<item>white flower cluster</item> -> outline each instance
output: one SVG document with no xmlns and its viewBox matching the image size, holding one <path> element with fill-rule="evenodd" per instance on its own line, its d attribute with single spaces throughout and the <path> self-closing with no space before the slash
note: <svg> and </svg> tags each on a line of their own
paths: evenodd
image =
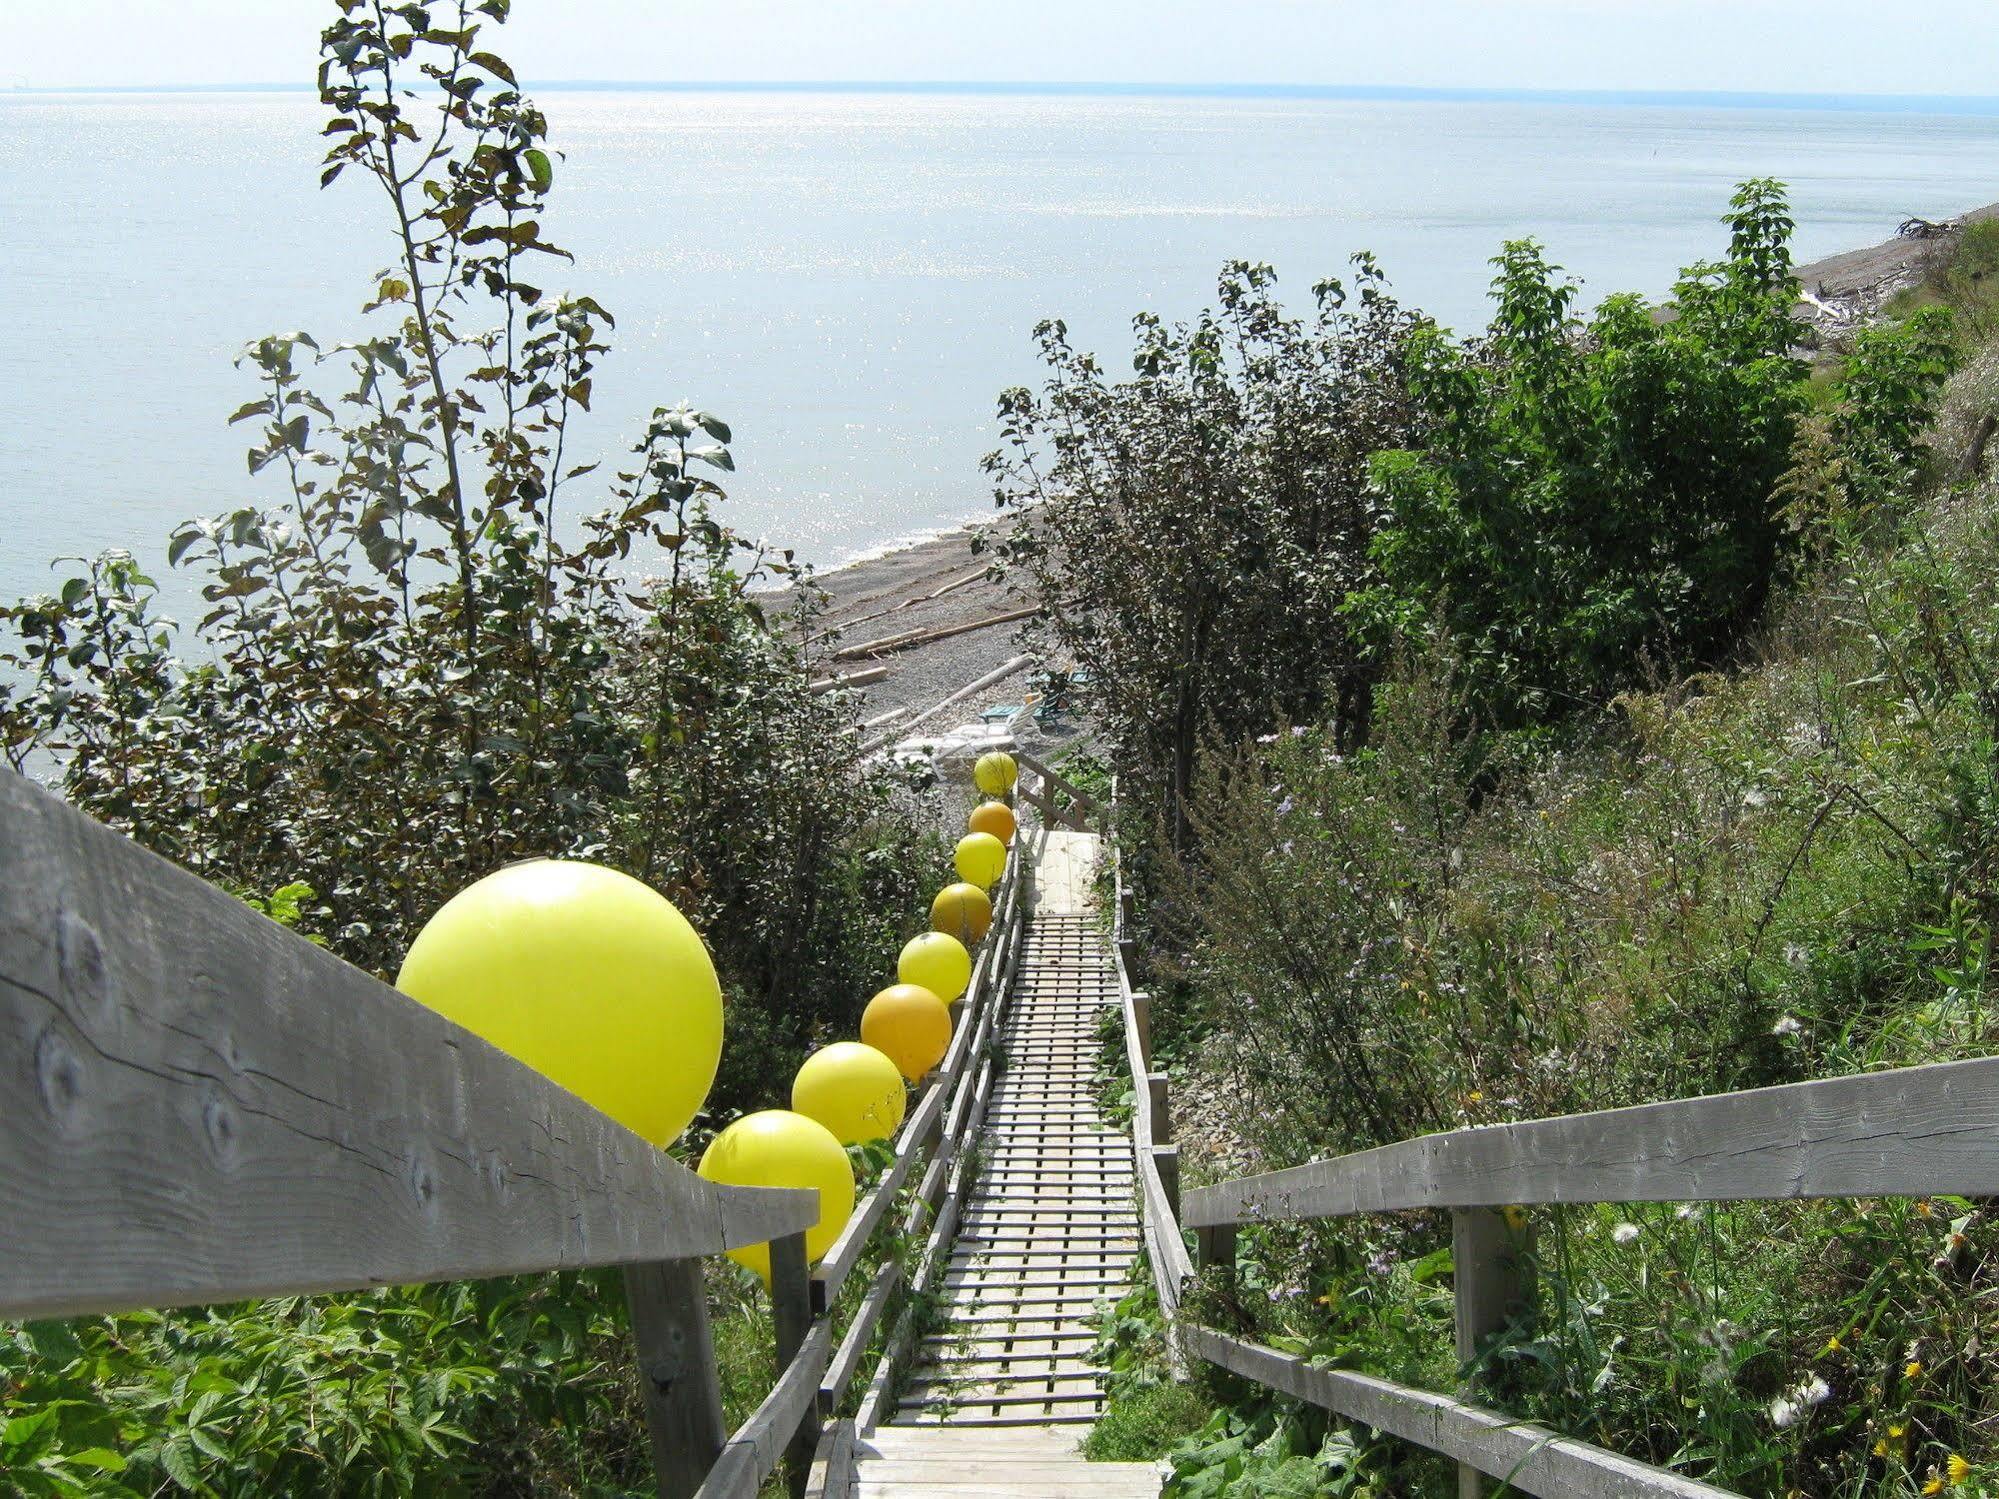
<svg viewBox="0 0 1999 1499">
<path fill-rule="evenodd" d="M 1832 1392 L 1826 1381 L 1816 1374 L 1802 1383 L 1786 1391 L 1771 1402 L 1769 1413 L 1774 1426 L 1782 1430 L 1793 1426 L 1813 1409 L 1830 1398 Z"/>
</svg>

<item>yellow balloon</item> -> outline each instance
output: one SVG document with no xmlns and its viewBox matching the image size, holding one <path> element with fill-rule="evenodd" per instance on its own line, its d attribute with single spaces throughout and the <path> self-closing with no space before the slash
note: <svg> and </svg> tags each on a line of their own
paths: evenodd
<svg viewBox="0 0 1999 1499">
<path fill-rule="evenodd" d="M 1004 871 L 1007 858 L 1007 848 L 998 838 L 987 832 L 973 832 L 959 840 L 954 855 L 955 866 L 962 880 L 989 890 L 998 882 Z"/>
<path fill-rule="evenodd" d="M 949 1046 L 953 1024 L 946 1005 L 934 992 L 915 984 L 903 983 L 885 988 L 872 998 L 863 1013 L 859 1029 L 863 1042 L 887 1055 L 905 1078 L 912 1082 L 918 1081 L 941 1061 Z"/>
<path fill-rule="evenodd" d="M 964 944 L 948 934 L 933 931 L 920 934 L 905 945 L 898 958 L 898 977 L 901 983 L 925 988 L 947 1005 L 959 998 L 966 990 L 971 974 L 971 958 Z"/>
<path fill-rule="evenodd" d="M 664 1147 L 681 1134 L 703 1103 L 715 1078 L 724 1029 L 717 975 L 699 936 L 671 903 L 639 880 L 585 861 L 536 860 L 507 867 L 480 880 L 449 900 L 424 926 L 403 961 L 396 987 L 589 1102 L 655 1145 Z"/>
<path fill-rule="evenodd" d="M 1013 810 L 1002 802 L 990 801 L 981 804 L 972 810 L 967 819 L 968 830 L 975 833 L 987 833 L 998 839 L 1003 845 L 1011 846 L 1018 826 Z"/>
<path fill-rule="evenodd" d="M 1011 755 L 997 750 L 980 755 L 974 766 L 974 779 L 978 788 L 988 796 L 997 797 L 1002 796 L 1012 789 L 1016 783 L 1018 774 L 1016 763 Z"/>
<path fill-rule="evenodd" d="M 815 1262 L 832 1246 L 851 1215 L 855 1200 L 855 1181 L 845 1149 L 826 1126 L 801 1114 L 783 1110 L 766 1110 L 742 1117 L 717 1135 L 701 1159 L 698 1175 L 716 1183 L 739 1186 L 809 1188 L 819 1191 L 820 1216 L 805 1236 L 808 1263 Z M 767 1242 L 726 1251 L 731 1258 L 758 1273 L 769 1284 L 770 1266 Z"/>
<path fill-rule="evenodd" d="M 991 927 L 992 905 L 987 893 L 976 885 L 961 882 L 949 885 L 939 892 L 931 907 L 932 929 L 955 938 L 968 949 L 976 945 Z"/>
<path fill-rule="evenodd" d="M 901 1125 L 907 1105 L 904 1080 L 894 1061 L 872 1045 L 841 1041 L 827 1046 L 808 1057 L 796 1075 L 790 1092 L 793 1110 L 825 1126 L 844 1146 L 892 1136 Z"/>
</svg>

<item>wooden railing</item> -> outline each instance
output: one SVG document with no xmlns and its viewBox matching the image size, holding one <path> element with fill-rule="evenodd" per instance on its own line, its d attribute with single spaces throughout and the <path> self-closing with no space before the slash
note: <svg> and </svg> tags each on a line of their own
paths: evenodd
<svg viewBox="0 0 1999 1499">
<path fill-rule="evenodd" d="M 789 1372 L 736 1439 L 749 1440 L 762 1430 L 788 1431 L 806 1494 L 845 1496 L 851 1479 L 857 1434 L 870 1431 L 915 1340 L 922 1299 L 942 1274 L 971 1160 L 965 1148 L 979 1128 L 995 1076 L 989 1044 L 1008 991 L 1025 929 L 1027 886 L 1024 831 L 996 893 L 993 925 L 978 954 L 966 994 L 956 1006 L 952 1045 L 899 1134 L 892 1162 L 861 1201 L 809 1284 L 810 1329 L 795 1369 L 804 1370 L 794 1388 L 785 1388 Z M 890 1221 L 903 1188 L 920 1169 L 922 1176 L 898 1226 L 904 1239 L 926 1232 L 903 1304 L 855 1418 L 835 1419 L 903 1282 L 903 1264 L 891 1254 L 880 1265 L 836 1344 L 832 1335 L 832 1314 L 840 1288 L 857 1267 L 867 1246 Z M 703 1486 L 702 1499 L 752 1495 L 756 1488 L 731 1482 Z"/>
<path fill-rule="evenodd" d="M 894 1160 L 815 1273 L 807 1275 L 803 1232 L 817 1217 L 813 1193 L 717 1186 L 485 1042 L 9 772 L 0 772 L 0 1279 L 0 1317 L 42 1318 L 612 1265 L 623 1266 L 660 1495 L 750 1496 L 788 1452 L 802 1481 L 823 1413 L 835 1409 L 894 1286 L 892 1267 L 879 1274 L 836 1349 L 828 1310 L 915 1168 L 932 1158 L 912 1216 L 935 1210 L 952 1157 L 978 1112 L 964 1088 L 975 1067 L 1020 931 L 1019 881 L 1009 868 L 948 1056 L 900 1133 Z M 780 1378 L 753 1418 L 731 1437 L 725 1432 L 700 1257 L 769 1241 Z"/>
<path fill-rule="evenodd" d="M 1018 783 L 1017 792 L 1019 799 L 1035 806 L 1041 814 L 1045 826 L 1052 828 L 1064 827 L 1078 831 L 1102 830 L 1106 808 L 1093 797 L 1027 750 L 1015 746 L 1011 751 L 1019 769 L 1027 773 Z M 1066 807 L 1061 798 L 1068 799 Z"/>
<path fill-rule="evenodd" d="M 1452 1213 L 1458 1357 L 1470 1365 L 1484 1340 L 1525 1309 L 1533 1296 L 1533 1228 L 1525 1209 L 1550 1204 L 1767 1200 L 1999 1194 L 1999 1058 L 1916 1067 L 1508 1125 L 1462 1129 L 1175 1194 L 1173 1170 L 1147 1177 L 1145 1148 L 1137 1143 L 1148 1246 L 1163 1309 L 1174 1318 L 1185 1279 L 1199 1266 L 1233 1266 L 1238 1225 L 1414 1210 Z M 1496 1477 L 1512 1492 L 1562 1499 L 1682 1499 L 1728 1492 L 1455 1397 L 1326 1366 L 1180 1318 L 1173 1332 L 1179 1350 L 1282 1393 L 1457 1460 L 1464 1499 L 1476 1499 Z M 1118 881 L 1119 974 L 1139 1109 L 1134 1132 L 1158 1140 L 1164 1127 L 1164 1077 L 1152 1072 L 1147 999 L 1128 978 L 1130 898 Z"/>
</svg>

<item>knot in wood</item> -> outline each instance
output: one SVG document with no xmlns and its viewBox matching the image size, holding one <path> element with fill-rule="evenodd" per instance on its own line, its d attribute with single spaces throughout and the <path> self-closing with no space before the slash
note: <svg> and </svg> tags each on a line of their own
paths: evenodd
<svg viewBox="0 0 1999 1499">
<path fill-rule="evenodd" d="M 75 912 L 64 910 L 55 923 L 59 978 L 64 1006 L 73 1015 L 85 1020 L 108 1018 L 111 994 L 111 983 L 102 943 L 93 927 Z"/>
<path fill-rule="evenodd" d="M 82 1058 L 58 1021 L 45 1028 L 37 1041 L 35 1049 L 35 1067 L 38 1091 L 44 1110 L 59 1128 L 68 1127 L 80 1108 L 86 1085 L 86 1073 Z"/>
</svg>

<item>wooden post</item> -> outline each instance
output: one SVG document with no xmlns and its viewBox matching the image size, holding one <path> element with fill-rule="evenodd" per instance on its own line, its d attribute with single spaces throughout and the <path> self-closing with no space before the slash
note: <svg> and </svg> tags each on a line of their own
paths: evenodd
<svg viewBox="0 0 1999 1499">
<path fill-rule="evenodd" d="M 1146 1074 L 1147 1093 L 1151 1138 L 1155 1144 L 1163 1144 L 1171 1140 L 1171 1125 L 1168 1098 L 1169 1079 L 1166 1073 L 1153 1071 Z"/>
<path fill-rule="evenodd" d="M 1204 1269 L 1219 1265 L 1232 1275 L 1235 1262 L 1237 1242 L 1237 1226 L 1233 1224 L 1217 1224 L 1196 1229 L 1194 1258 L 1197 1266 Z"/>
<path fill-rule="evenodd" d="M 1173 1220 L 1172 1224 L 1160 1225 L 1161 1233 L 1177 1233 L 1180 1208 L 1179 1154 L 1177 1145 L 1154 1145 L 1153 1157 Z"/>
<path fill-rule="evenodd" d="M 780 1237 L 770 1242 L 771 1285 L 777 1368 L 780 1378 L 798 1354 L 813 1324 L 811 1288 L 803 1232 Z M 820 1436 L 820 1423 L 816 1407 L 808 1410 L 786 1448 L 790 1484 L 794 1496 L 802 1496 Z"/>
<path fill-rule="evenodd" d="M 1499 1331 L 1534 1298 L 1531 1266 L 1531 1227 L 1511 1228 L 1502 1212 L 1489 1208 L 1469 1208 L 1452 1212 L 1457 1355 L 1467 1365 L 1477 1354 L 1479 1341 Z M 1469 1464 L 1459 1463 L 1459 1499 L 1481 1499 L 1488 1489 L 1484 1473 Z"/>
<path fill-rule="evenodd" d="M 1149 1071 L 1153 1049 L 1150 992 L 1134 990 L 1131 995 L 1132 1011 L 1143 1057 L 1133 1059 L 1133 1071 Z"/>
<path fill-rule="evenodd" d="M 706 1306 L 702 1259 L 689 1258 L 625 1266 L 624 1279 L 660 1499 L 688 1499 L 699 1489 L 727 1440 L 717 1368 Z"/>
</svg>

